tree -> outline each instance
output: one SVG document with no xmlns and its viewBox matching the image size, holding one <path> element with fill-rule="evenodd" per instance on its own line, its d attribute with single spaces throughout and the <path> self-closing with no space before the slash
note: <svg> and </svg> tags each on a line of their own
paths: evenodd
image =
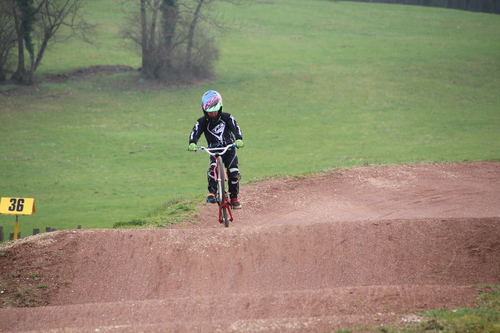
<svg viewBox="0 0 500 333">
<path fill-rule="evenodd" d="M 12 13 L 14 20 L 14 26 L 17 38 L 18 60 L 17 71 L 12 75 L 12 79 L 19 82 L 25 81 L 25 76 L 26 72 L 25 65 L 24 49 L 25 41 L 27 40 L 31 47 L 31 24 L 34 18 L 33 11 L 33 0 L 15 0 L 11 2 L 12 8 Z"/>
<path fill-rule="evenodd" d="M 140 8 L 139 18 L 135 11 L 128 14 L 128 24 L 122 31 L 122 36 L 140 46 L 142 58 L 142 76 L 147 79 L 153 79 L 170 83 L 188 83 L 196 80 L 210 78 L 213 74 L 213 66 L 220 52 L 216 46 L 216 34 L 224 27 L 214 14 L 215 10 L 210 10 L 218 2 L 222 0 L 127 0 L 125 2 L 131 2 Z M 242 0 L 232 1 L 224 0 L 233 3 L 238 3 Z"/>
<path fill-rule="evenodd" d="M 90 24 L 79 14 L 83 0 L 45 0 L 40 3 L 44 5 L 40 8 L 37 21 L 35 22 L 38 41 L 38 52 L 33 67 L 35 71 L 40 64 L 46 50 L 48 46 L 49 42 L 54 43 L 63 42 L 73 37 L 79 38 L 85 42 L 91 43 L 91 38 L 95 33 L 95 25 Z M 56 34 L 61 25 L 69 29 L 69 34 L 65 36 L 57 36 Z"/>
<path fill-rule="evenodd" d="M 0 82 L 6 81 L 7 75 L 7 69 L 9 66 L 9 62 L 11 59 L 11 51 L 15 48 L 16 44 L 16 34 L 13 15 L 11 15 L 11 4 L 7 1 L 2 1 L 0 4 Z"/>
<path fill-rule="evenodd" d="M 50 44 L 62 42 L 71 37 L 78 36 L 89 43 L 89 36 L 93 34 L 95 30 L 94 26 L 90 25 L 78 14 L 84 0 L 3 0 L 0 10 L 12 18 L 12 21 L 2 20 L 2 12 L 0 12 L 0 27 L 5 22 L 5 29 L 0 31 L 0 40 L 2 48 L 7 45 L 11 51 L 13 42 L 17 47 L 18 52 L 17 61 L 17 68 L 10 79 L 18 83 L 31 84 L 33 80 L 33 75 L 40 64 L 46 51 Z M 0 81 L 2 72 L 1 64 L 8 59 L 8 53 L 0 52 Z M 65 36 L 57 36 L 57 32 L 62 25 L 68 28 Z M 6 36 L 11 36 L 12 30 L 16 37 L 9 40 Z M 29 63 L 25 58 L 25 49 L 29 56 Z M 3 68 L 4 77 L 5 81 L 5 68 Z"/>
</svg>

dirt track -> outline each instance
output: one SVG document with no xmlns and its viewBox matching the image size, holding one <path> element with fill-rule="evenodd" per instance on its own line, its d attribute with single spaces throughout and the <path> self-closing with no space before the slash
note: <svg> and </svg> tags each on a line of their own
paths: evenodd
<svg viewBox="0 0 500 333">
<path fill-rule="evenodd" d="M 0 300 L 15 292 L 15 281 L 34 279 L 32 272 L 39 272 L 36 283 L 44 283 L 49 289 L 42 307 L 0 309 L 0 331 L 98 332 L 325 332 L 368 325 L 400 324 L 420 318 L 414 314 L 420 310 L 472 305 L 477 295 L 477 283 L 499 284 L 500 280 L 500 163 L 488 162 L 408 166 L 366 167 L 325 173 L 312 178 L 271 180 L 243 186 L 241 196 L 244 209 L 235 213 L 236 221 L 226 230 L 215 221 L 214 206 L 204 205 L 198 223 L 162 230 L 70 230 L 34 236 L 0 249 L 0 277 L 14 280 L 11 287 L 4 287 Z"/>
</svg>

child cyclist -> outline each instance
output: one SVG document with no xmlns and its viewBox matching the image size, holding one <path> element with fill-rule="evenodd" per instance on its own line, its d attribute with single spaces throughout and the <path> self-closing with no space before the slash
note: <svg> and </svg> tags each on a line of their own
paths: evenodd
<svg viewBox="0 0 500 333">
<path fill-rule="evenodd" d="M 204 116 L 198 119 L 191 132 L 189 139 L 188 151 L 194 151 L 197 146 L 197 142 L 203 132 L 207 141 L 208 148 L 224 147 L 234 143 L 238 149 L 244 147 L 241 130 L 236 121 L 230 113 L 222 112 L 223 106 L 222 96 L 217 91 L 209 90 L 202 96 L 201 105 Z M 242 207 L 238 200 L 240 173 L 238 167 L 238 159 L 235 148 L 231 148 L 222 156 L 223 161 L 228 173 L 229 189 L 232 209 L 241 209 Z M 208 177 L 208 193 L 206 201 L 210 203 L 216 203 L 215 193 L 217 189 L 217 182 L 214 174 L 215 162 L 215 157 L 210 156 L 210 165 L 207 173 Z"/>
</svg>

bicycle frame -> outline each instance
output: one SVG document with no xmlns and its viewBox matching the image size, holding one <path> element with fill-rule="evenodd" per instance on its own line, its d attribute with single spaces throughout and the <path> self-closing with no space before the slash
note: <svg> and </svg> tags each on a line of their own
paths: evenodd
<svg viewBox="0 0 500 333">
<path fill-rule="evenodd" d="M 219 222 L 224 224 L 225 227 L 228 227 L 230 221 L 233 222 L 233 217 L 231 207 L 228 196 L 225 190 L 225 184 L 227 180 L 226 172 L 224 166 L 223 162 L 222 157 L 227 151 L 230 147 L 235 147 L 235 144 L 232 144 L 225 147 L 210 148 L 204 147 L 196 147 L 195 151 L 199 150 L 203 150 L 215 158 L 216 164 L 214 168 L 214 176 L 217 182 L 217 193 L 216 198 L 219 208 Z"/>
</svg>

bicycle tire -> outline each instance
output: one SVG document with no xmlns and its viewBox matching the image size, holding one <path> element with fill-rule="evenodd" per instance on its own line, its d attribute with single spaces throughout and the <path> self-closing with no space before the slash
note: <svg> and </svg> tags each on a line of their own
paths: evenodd
<svg viewBox="0 0 500 333">
<path fill-rule="evenodd" d="M 229 227 L 229 220 L 230 222 L 228 215 L 227 209 L 226 207 L 222 207 L 222 213 L 223 213 L 222 215 L 224 227 Z"/>
<path fill-rule="evenodd" d="M 229 227 L 229 219 L 227 209 L 227 207 L 223 205 L 225 201 L 227 201 L 226 197 L 225 184 L 225 175 L 223 161 L 220 155 L 217 159 L 217 168 L 218 190 L 218 197 L 219 205 L 221 206 L 222 214 L 222 218 L 224 226 L 225 227 Z"/>
<path fill-rule="evenodd" d="M 225 190 L 224 173 L 224 168 L 222 160 L 223 159 L 219 156 L 216 160 L 216 169 L 217 189 L 217 199 L 219 204 L 221 205 L 224 201 Z"/>
</svg>

